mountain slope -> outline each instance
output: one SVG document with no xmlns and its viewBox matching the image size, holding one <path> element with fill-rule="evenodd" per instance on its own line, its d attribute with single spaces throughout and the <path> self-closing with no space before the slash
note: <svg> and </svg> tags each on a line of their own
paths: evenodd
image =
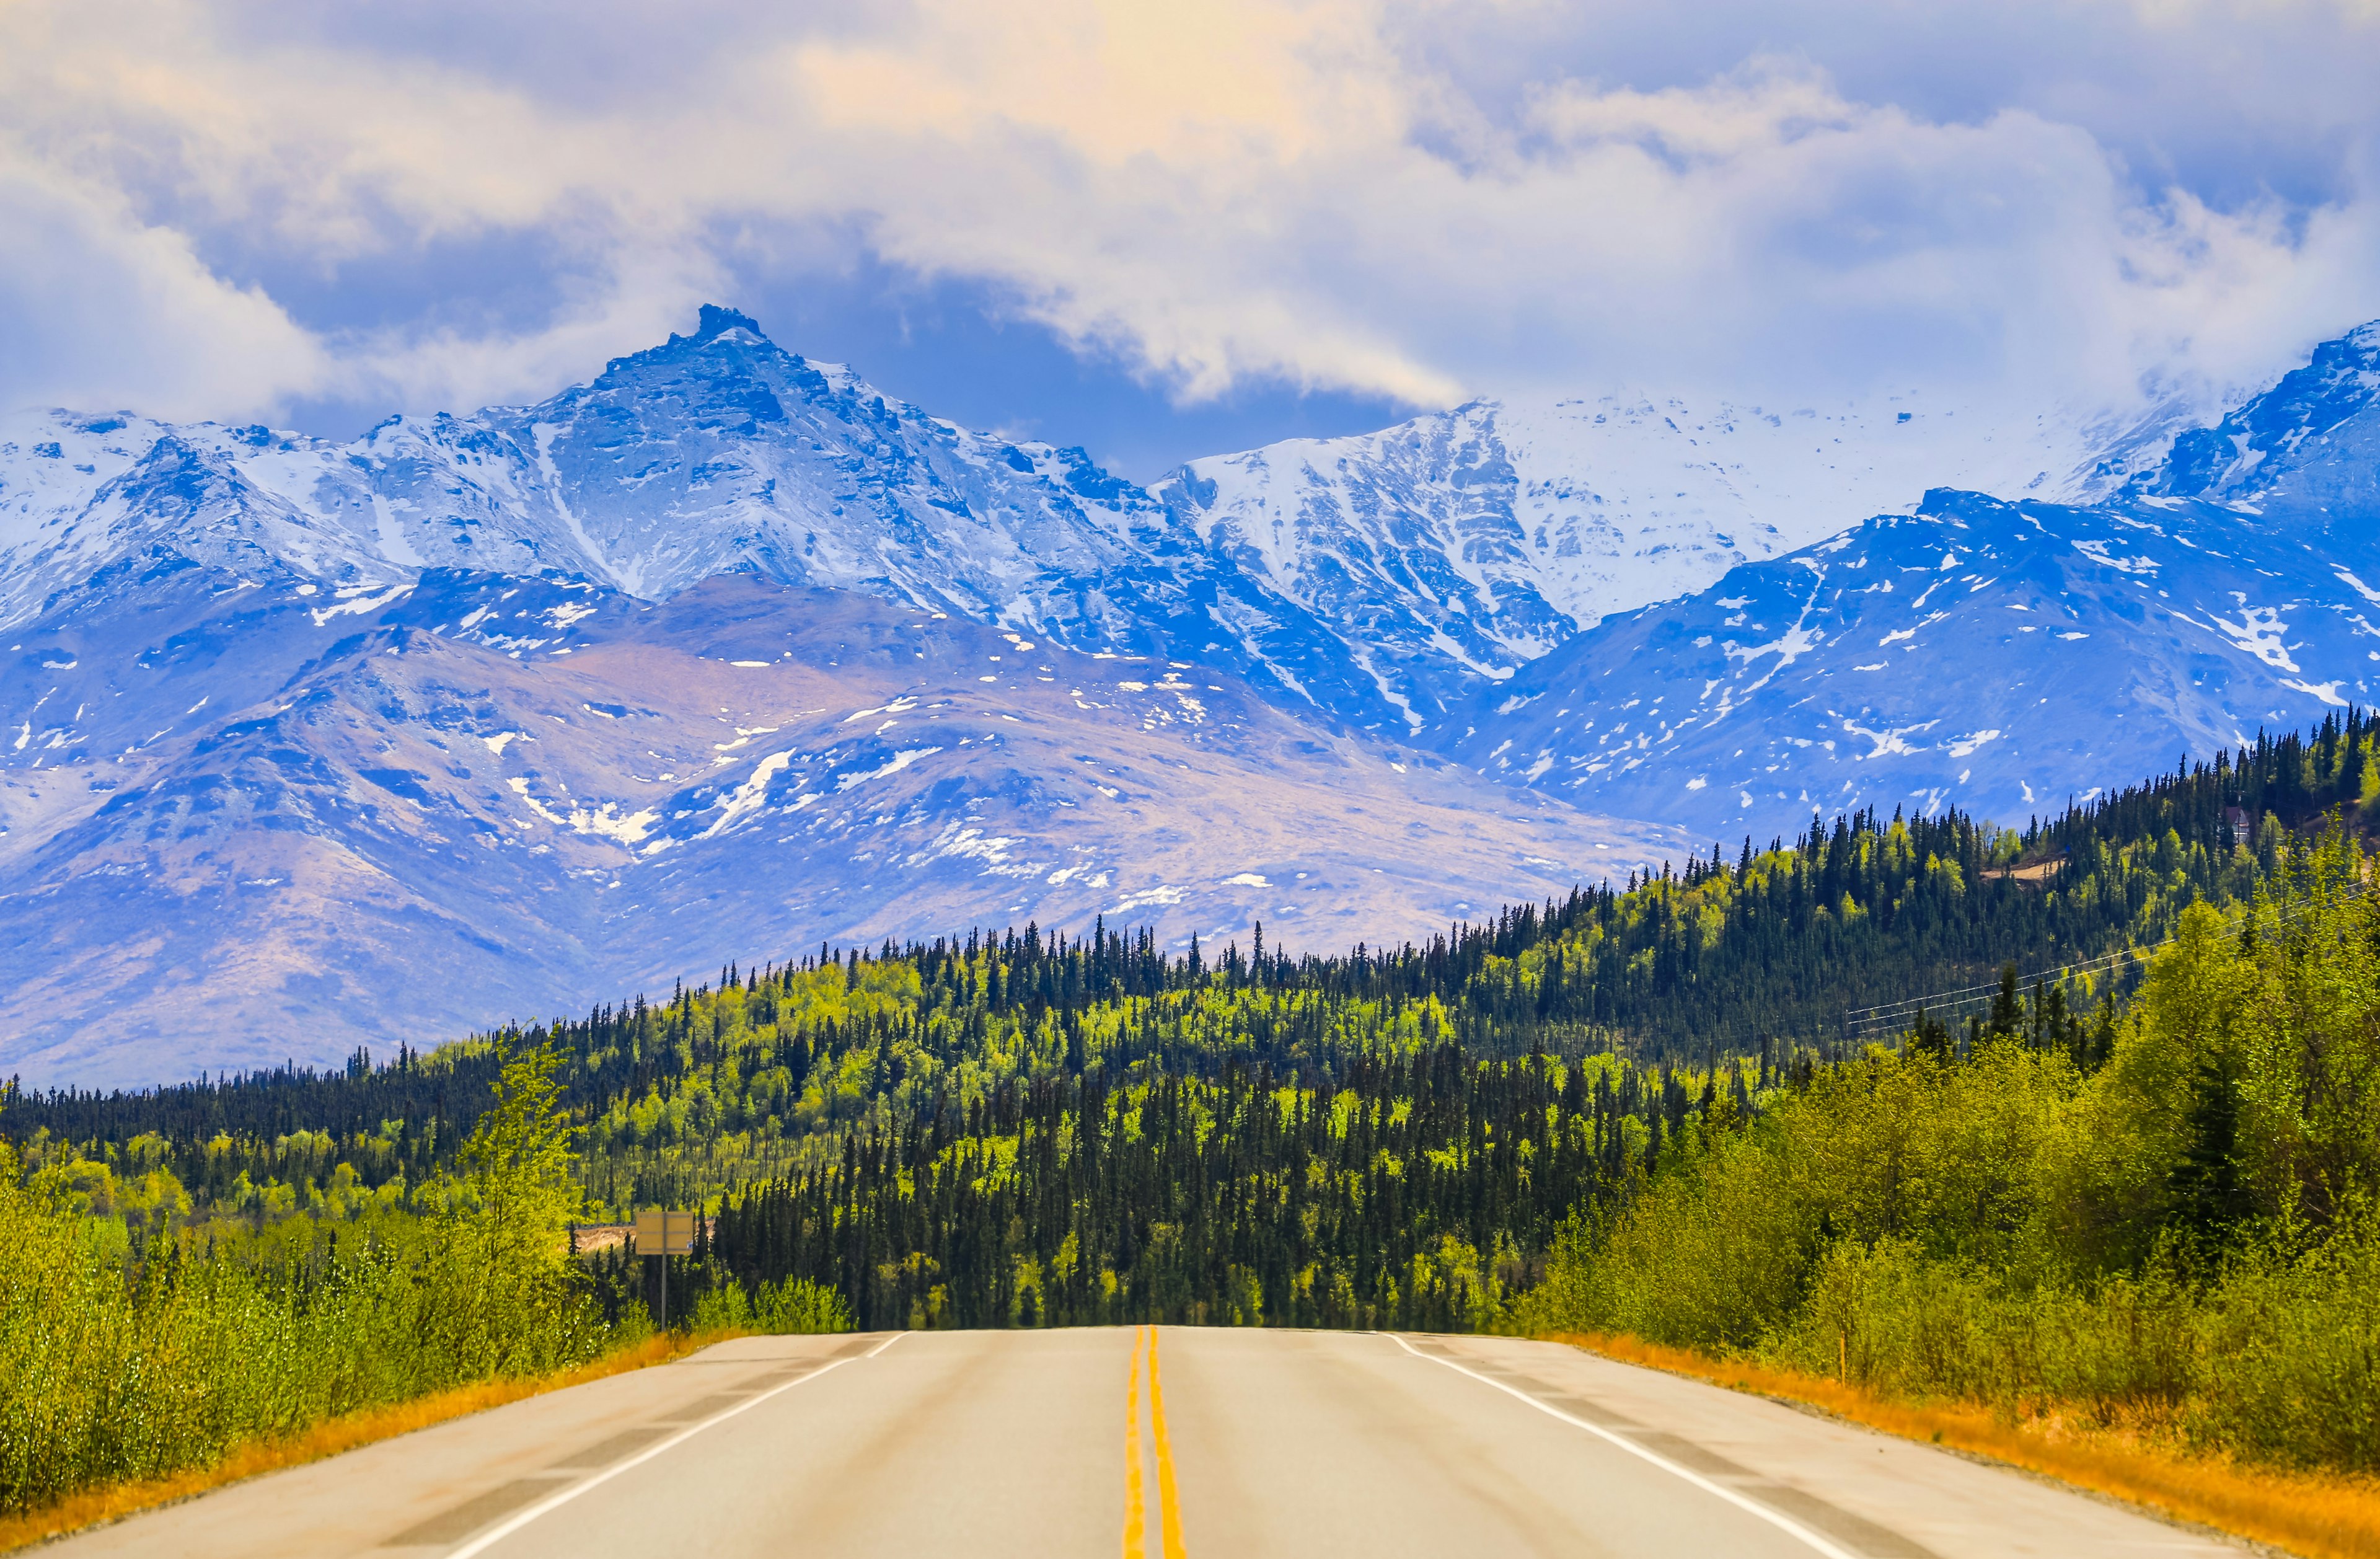
<svg viewBox="0 0 2380 1559">
<path fill-rule="evenodd" d="M 2145 494 L 2208 499 L 2320 526 L 2349 545 L 2368 535 L 2370 520 L 2380 509 L 2380 321 L 2318 347 L 2306 366 L 2285 376 L 2274 388 L 2246 402 L 2214 427 L 2189 431 L 2179 437 L 2168 460 L 2134 481 L 2131 490 Z"/>
<path fill-rule="evenodd" d="M 1714 832 L 1789 830 L 1812 811 L 1864 804 L 1932 811 L 1948 803 L 2014 822 L 2131 773 L 2251 739 L 2257 729 L 2303 725 L 2380 691 L 2380 329 L 2369 327 L 2319 350 L 2313 363 L 2210 429 L 2182 435 L 2168 457 L 2095 506 L 2004 501 L 1972 493 L 1931 492 L 1915 516 L 1883 516 L 1781 558 L 1738 566 L 1704 591 L 1606 620 L 1471 705 L 1449 752 L 1472 767 L 1606 808 Z"/>
<path fill-rule="evenodd" d="M 860 595 L 721 577 L 656 604 L 589 584 L 429 570 L 409 585 L 327 591 L 285 568 L 230 573 L 176 556 L 125 560 L 16 630 L 0 707 L 0 949 L 15 977 L 0 998 L 0 1068 L 42 1080 L 140 1082 L 199 1068 L 316 1062 L 541 1013 L 592 983 L 652 986 L 760 946 L 941 934 L 972 923 L 1146 924 L 1166 941 L 1244 939 L 1259 918 L 1276 944 L 1321 948 L 1418 936 L 1514 896 L 1543 897 L 1683 851 L 1681 835 L 1586 817 L 1562 803 L 1494 790 L 1418 755 L 1291 719 L 1239 677 L 1186 664 L 1080 652 Z"/>
<path fill-rule="evenodd" d="M 2155 442 L 2179 408 L 2166 407 L 2132 426 L 2047 414 L 2022 427 L 2001 426 L 1977 408 L 1938 405 L 1913 395 L 1836 408 L 1765 408 L 1642 396 L 1540 402 L 1484 400 L 1366 435 L 1286 443 L 1194 462 L 1155 491 L 1183 520 L 1249 574 L 1327 620 L 1360 624 L 1374 670 L 1415 729 L 1437 724 L 1438 667 L 1450 657 L 1481 677 L 1499 680 L 1609 615 L 1700 589 L 1736 565 L 1769 557 L 1829 534 L 1855 515 L 1912 506 L 1926 489 L 1952 483 L 2064 500 L 2119 479 L 2125 460 Z"/>
<path fill-rule="evenodd" d="M 536 405 L 390 420 L 348 445 L 273 432 L 48 412 L 0 428 L 0 624 L 24 621 L 111 560 L 165 544 L 219 567 L 255 568 L 269 557 L 323 587 L 401 584 L 429 566 L 587 581 L 658 601 L 724 572 L 860 591 L 1097 651 L 1174 656 L 1232 668 L 1325 720 L 1411 736 L 1440 726 L 1446 711 L 1605 615 L 1674 595 L 1949 481 L 2050 496 L 2121 470 L 2120 455 L 2081 471 L 2085 446 L 2133 447 L 2051 417 L 2016 431 L 1993 427 L 1975 410 L 1904 401 L 1791 411 L 1628 397 L 1533 405 L 1485 401 L 1357 439 L 1295 443 L 1197 462 L 1151 492 L 1111 477 L 1077 450 L 979 435 L 879 393 L 846 369 L 786 353 L 741 313 L 706 306 L 695 333 L 610 362 L 600 376 Z"/>
<path fill-rule="evenodd" d="M 1142 491 L 1100 470 L 1080 451 L 979 436 L 879 394 L 846 370 L 784 353 L 739 313 L 706 307 L 698 333 L 612 362 L 597 379 L 535 406 L 389 421 L 347 446 L 255 428 L 172 427 L 135 418 L 42 413 L 0 436 L 0 624 L 25 621 L 109 562 L 163 543 L 217 567 L 256 568 L 272 560 L 321 585 L 389 588 L 434 566 L 594 583 L 661 600 L 707 579 L 741 571 L 789 584 L 845 589 L 1034 633 L 1085 650 L 1184 656 L 1241 668 L 1285 698 L 1364 725 L 1386 719 L 1390 709 L 1340 633 L 1213 554 Z"/>
</svg>

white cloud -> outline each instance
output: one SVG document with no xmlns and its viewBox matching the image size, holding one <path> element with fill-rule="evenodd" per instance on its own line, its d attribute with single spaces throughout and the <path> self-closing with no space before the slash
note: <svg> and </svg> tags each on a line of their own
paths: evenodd
<svg viewBox="0 0 2380 1559">
<path fill-rule="evenodd" d="M 183 234 L 142 223 L 107 188 L 62 179 L 52 170 L 16 162 L 0 148 L 0 377 L 18 400 L 105 409 L 126 408 L 178 416 L 258 413 L 318 384 L 327 365 L 316 344 L 267 297 L 225 284 L 198 261 Z"/>
<path fill-rule="evenodd" d="M 1696 26 L 1601 6 L 1295 4 L 1149 7 L 1109 0 L 943 0 L 794 16 L 714 2 L 659 19 L 625 5 L 505 16 L 427 6 L 386 19 L 261 6 L 21 2 L 0 82 L 0 397 L 232 415 L 305 396 L 381 397 L 416 410 L 540 394 L 657 336 L 748 265 L 818 261 L 772 245 L 793 231 L 846 232 L 901 267 L 993 284 L 1019 311 L 1200 396 L 1257 377 L 1437 403 L 1477 391 L 1648 383 L 1770 396 L 1850 385 L 1947 384 L 2012 405 L 2122 397 L 2143 378 L 2230 387 L 2280 370 L 2310 341 L 2380 311 L 2380 226 L 2368 177 L 2380 113 L 2366 91 L 2380 18 L 2369 6 L 2046 5 L 1929 10 L 1923 28 L 1840 5 L 1715 12 Z M 474 284 L 536 306 L 360 299 L 375 277 L 480 246 Z"/>
</svg>

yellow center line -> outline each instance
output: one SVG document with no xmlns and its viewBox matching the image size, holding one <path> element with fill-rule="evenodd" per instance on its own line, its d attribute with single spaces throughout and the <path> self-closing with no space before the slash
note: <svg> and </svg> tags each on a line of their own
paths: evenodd
<svg viewBox="0 0 2380 1559">
<path fill-rule="evenodd" d="M 1149 1389 L 1159 1484 L 1163 1559 L 1187 1559 L 1181 1527 L 1178 1492 L 1164 1412 L 1159 1370 L 1157 1328 L 1149 1327 Z"/>
<path fill-rule="evenodd" d="M 1127 1419 L 1125 1442 L 1125 1514 L 1123 1540 L 1123 1559 L 1145 1559 L 1145 1514 L 1140 1430 L 1139 1388 L 1141 1334 L 1136 1331 L 1133 1342 L 1131 1363 L 1127 1390 Z"/>
</svg>

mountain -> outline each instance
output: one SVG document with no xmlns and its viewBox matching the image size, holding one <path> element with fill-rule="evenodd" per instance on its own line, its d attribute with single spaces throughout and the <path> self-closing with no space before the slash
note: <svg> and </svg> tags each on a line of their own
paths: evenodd
<svg viewBox="0 0 2380 1559">
<path fill-rule="evenodd" d="M 2186 431 L 2176 439 L 2169 457 L 2128 484 L 2139 494 L 2220 501 L 2258 515 L 2318 528 L 2349 547 L 2368 540 L 2371 521 L 2380 506 L 2380 329 L 2378 321 L 2317 347 L 2307 365 L 2286 375 L 2273 389 L 2250 400 L 2214 427 Z"/>
<path fill-rule="evenodd" d="M 611 362 L 596 379 L 532 407 L 388 420 L 354 444 L 337 445 L 260 428 L 175 427 L 134 417 L 41 413 L 0 435 L 0 626 L 30 616 L 111 560 L 164 546 L 224 568 L 255 568 L 270 558 L 322 585 L 392 587 L 434 566 L 588 582 L 657 601 L 721 573 L 746 572 L 787 584 L 844 589 L 1026 631 L 1084 650 L 1183 656 L 1235 668 L 1332 717 L 1377 725 L 1391 713 L 1340 632 L 1211 554 L 1160 504 L 1074 450 L 981 436 L 880 395 L 847 370 L 783 352 L 741 313 L 706 306 L 697 333 Z"/>
<path fill-rule="evenodd" d="M 1449 658 L 1482 680 L 1500 680 L 1609 615 L 1703 588 L 1736 566 L 1770 557 L 1837 531 L 1849 518 L 1889 507 L 1909 511 L 1928 488 L 1952 484 L 2067 501 L 2121 481 L 2130 461 L 2169 437 L 2181 403 L 2166 403 L 2132 423 L 2051 413 L 2013 427 L 1985 412 L 1912 394 L 1835 407 L 1759 406 L 1651 395 L 1532 401 L 1485 399 L 1367 435 L 1294 441 L 1193 462 L 1153 492 L 1216 553 L 1322 620 L 1360 625 L 1366 665 L 1415 732 L 1441 723 Z"/>
<path fill-rule="evenodd" d="M 388 421 L 358 441 L 46 411 L 0 431 L 0 1065 L 44 1080 L 125 1081 L 415 1042 L 543 1010 L 589 985 L 653 986 L 762 947 L 944 933 L 975 923 L 1148 924 L 1170 944 L 1267 932 L 1301 951 L 1393 940 L 1644 867 L 1741 830 L 1790 831 L 1815 806 L 1961 804 L 2007 818 L 2368 693 L 2374 333 L 2357 332 L 2215 427 L 2173 432 L 2171 408 L 2125 429 L 1973 433 L 1966 409 L 1893 404 L 1805 415 L 1661 403 L 1477 404 L 1367 437 L 1200 461 L 1150 491 L 1111 478 L 1079 451 L 974 434 L 774 346 L 745 315 L 706 308 L 698 327 L 536 406 Z M 2000 494 L 1943 489 L 1813 546 L 1804 541 L 1937 467 Z"/>
<path fill-rule="evenodd" d="M 545 1015 L 594 984 L 650 989 L 748 951 L 941 934 L 977 924 L 1148 925 L 1165 942 L 1245 940 L 1258 920 L 1277 945 L 1329 947 L 1422 936 L 1515 896 L 1540 898 L 1683 851 L 1682 834 L 1592 819 L 1558 801 L 1494 790 L 1429 757 L 1291 718 L 1240 677 L 1183 663 L 1069 651 L 952 615 L 738 575 L 715 576 L 655 603 L 604 586 L 432 568 L 402 584 L 324 587 L 272 561 L 237 572 L 179 554 L 122 558 L 12 630 L 0 690 L 0 951 L 13 975 L 0 1000 L 0 1066 L 44 1081 L 128 1082 L 430 1042 L 492 1021 Z"/>
<path fill-rule="evenodd" d="M 1912 516 L 1882 516 L 1775 559 L 1738 566 L 1706 590 L 1603 621 L 1474 701 L 1449 752 L 1473 768 L 1592 805 L 1718 834 L 1790 832 L 1811 813 L 1867 805 L 1932 811 L 1946 803 L 2013 823 L 2094 794 L 2112 777 L 2252 740 L 2257 729 L 2301 726 L 2380 690 L 2380 327 L 2368 326 L 2316 350 L 2312 362 L 2209 428 L 2183 432 L 2163 459 L 2124 477 L 2104 503 L 2072 505 L 1936 490 Z"/>
<path fill-rule="evenodd" d="M 1232 670 L 1328 721 L 1416 739 L 1442 725 L 1447 711 L 1609 613 L 1674 595 L 1949 481 L 2061 497 L 2090 481 L 2082 451 L 2116 438 L 2048 417 L 2011 432 L 1965 409 L 1903 397 L 1869 407 L 1770 408 L 1636 398 L 1524 405 L 1485 401 L 1357 439 L 1293 443 L 1195 463 L 1150 491 L 1110 475 L 1080 450 L 978 434 L 877 391 L 849 370 L 785 352 L 743 313 L 705 306 L 695 333 L 609 362 L 595 379 L 533 406 L 390 420 L 347 445 L 272 431 L 47 411 L 0 428 L 0 625 L 25 620 L 112 560 L 164 547 L 233 571 L 275 560 L 323 586 L 391 588 L 433 567 L 589 582 L 653 601 L 730 571 L 947 612 L 1081 649 L 1183 658 Z"/>
</svg>

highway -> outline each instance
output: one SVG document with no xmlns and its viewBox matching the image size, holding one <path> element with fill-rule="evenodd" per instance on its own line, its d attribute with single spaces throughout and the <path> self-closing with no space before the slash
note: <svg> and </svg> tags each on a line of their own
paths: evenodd
<svg viewBox="0 0 2380 1559">
<path fill-rule="evenodd" d="M 1507 1339 L 1177 1328 L 736 1339 L 676 1362 L 550 1394 L 222 1490 L 65 1541 L 52 1553 L 230 1559 L 351 1554 L 390 1559 L 657 1559 L 661 1556 L 1123 1555 L 1124 1559 L 1261 1559 L 1265 1556 L 1724 1555 L 1728 1559 L 1963 1559 L 1967 1556 L 2237 1555 L 2246 1551 L 2046 1482 L 1752 1397 L 1545 1344 Z"/>
</svg>

